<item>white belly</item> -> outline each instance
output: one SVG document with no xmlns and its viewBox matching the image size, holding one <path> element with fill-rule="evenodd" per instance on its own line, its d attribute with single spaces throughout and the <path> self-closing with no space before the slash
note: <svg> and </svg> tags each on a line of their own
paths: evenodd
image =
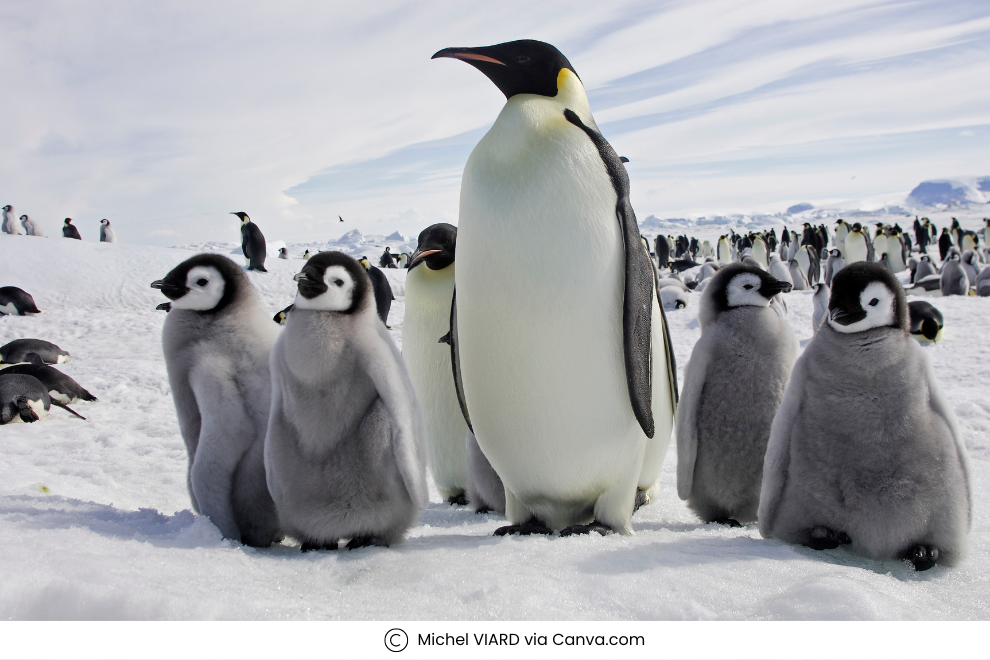
<svg viewBox="0 0 990 660">
<path fill-rule="evenodd" d="M 846 264 L 850 264 L 863 261 L 866 261 L 868 252 L 866 243 L 863 236 L 853 231 L 846 235 L 844 255 Z"/>
<path fill-rule="evenodd" d="M 403 354 L 414 389 L 421 403 L 426 423 L 429 465 L 435 482 L 442 495 L 447 498 L 464 489 L 467 483 L 465 437 L 467 428 L 457 399 L 450 357 L 450 346 L 437 341 L 449 331 L 451 300 L 454 287 L 454 264 L 441 271 L 432 271 L 424 264 L 420 264 L 407 274 L 406 285 L 405 316 L 403 322 Z"/>
<path fill-rule="evenodd" d="M 616 196 L 598 153 L 587 136 L 577 128 L 526 132 L 504 120 L 516 96 L 469 158 L 462 182 L 456 273 L 459 349 L 466 400 L 478 442 L 509 490 L 526 505 L 536 502 L 543 508 L 592 502 L 613 483 L 641 469 L 646 438 L 633 415 L 625 377 L 622 322 L 624 250 L 615 211 Z"/>
</svg>

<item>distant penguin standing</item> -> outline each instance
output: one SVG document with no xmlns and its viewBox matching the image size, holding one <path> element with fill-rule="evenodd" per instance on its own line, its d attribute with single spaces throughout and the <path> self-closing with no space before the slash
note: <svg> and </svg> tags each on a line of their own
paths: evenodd
<svg viewBox="0 0 990 660">
<path fill-rule="evenodd" d="M 655 251 L 657 258 L 657 268 L 668 268 L 670 261 L 670 247 L 666 237 L 662 235 L 658 235 L 655 240 Z"/>
<path fill-rule="evenodd" d="M 990 266 L 985 266 L 978 275 L 975 283 L 975 287 L 977 295 L 983 297 L 990 296 Z"/>
<path fill-rule="evenodd" d="M 760 535 L 823 550 L 846 545 L 852 552 L 876 559 L 909 559 L 919 571 L 941 563 L 952 566 L 964 553 L 972 516 L 972 499 L 967 456 L 951 406 L 942 393 L 926 354 L 909 335 L 909 314 L 904 292 L 894 275 L 877 264 L 859 263 L 845 267 L 833 280 L 829 319 L 808 345 L 796 363 L 774 422 L 766 454 L 759 515 Z"/>
<path fill-rule="evenodd" d="M 62 230 L 63 237 L 72 239 L 81 240 L 81 236 L 77 228 L 72 223 L 72 218 L 65 218 Z"/>
<path fill-rule="evenodd" d="M 52 404 L 62 408 L 79 418 L 84 418 L 61 402 L 52 400 L 45 386 L 34 376 L 23 374 L 5 374 L 5 370 L 0 372 L 0 425 L 22 422 L 30 423 L 41 420 L 48 416 Z"/>
<path fill-rule="evenodd" d="M 308 260 L 311 256 L 310 250 L 306 249 L 302 258 Z"/>
<path fill-rule="evenodd" d="M 218 254 L 199 254 L 179 264 L 163 278 L 150 284 L 171 300 L 171 309 L 163 323 L 162 340 L 167 372 L 181 432 L 189 457 L 187 481 L 194 511 L 210 518 L 225 537 L 252 546 L 266 547 L 281 539 L 274 503 L 267 489 L 264 462 L 264 443 L 271 400 L 270 351 L 280 331 L 271 321 L 246 273 L 231 260 Z"/>
<path fill-rule="evenodd" d="M 380 267 L 385 268 L 396 268 L 394 258 L 390 251 L 390 247 L 386 247 L 380 259 Z"/>
<path fill-rule="evenodd" d="M 457 228 L 447 223 L 438 223 L 423 230 L 419 236 L 417 250 L 413 253 L 405 284 L 406 296 L 403 329 L 403 353 L 412 383 L 423 409 L 430 472 L 442 498 L 449 503 L 463 505 L 468 503 L 465 491 L 468 481 L 465 435 L 468 430 L 455 387 L 449 347 L 437 342 L 450 330 L 450 316 L 454 285 Z"/>
<path fill-rule="evenodd" d="M 873 241 L 874 250 L 877 256 L 882 258 L 882 255 L 888 253 L 887 242 L 887 236 L 884 234 L 882 225 L 878 225 Z"/>
<path fill-rule="evenodd" d="M 289 259 L 289 256 L 286 247 L 281 247 L 278 252 L 278 259 L 285 259 L 285 260 Z"/>
<path fill-rule="evenodd" d="M 831 281 L 835 274 L 845 266 L 845 262 L 842 256 L 841 250 L 837 248 L 833 248 L 829 253 L 829 257 L 826 261 L 824 283 L 829 286 L 831 285 Z"/>
<path fill-rule="evenodd" d="M 944 318 L 939 310 L 926 301 L 913 301 L 908 303 L 909 313 L 909 330 L 912 337 L 923 343 L 936 342 L 940 339 L 944 325 Z"/>
<path fill-rule="evenodd" d="M 359 262 L 367 271 L 371 280 L 376 304 L 376 309 L 380 319 L 388 328 L 387 321 L 394 295 L 392 289 L 387 277 L 379 268 L 372 266 L 366 257 L 362 257 Z"/>
<path fill-rule="evenodd" d="M 731 248 L 727 237 L 724 235 L 719 238 L 717 245 L 717 258 L 720 264 L 727 264 L 732 262 L 733 258 L 731 252 Z"/>
<path fill-rule="evenodd" d="M 243 256 L 248 262 L 247 269 L 263 272 L 267 272 L 264 265 L 267 254 L 267 246 L 264 236 L 261 231 L 245 212 L 231 212 L 230 214 L 237 215 L 241 222 L 241 244 Z"/>
<path fill-rule="evenodd" d="M 31 236 L 46 237 L 46 235 L 40 223 L 32 219 L 27 215 L 22 215 L 19 217 L 26 234 Z"/>
<path fill-rule="evenodd" d="M 914 283 L 919 282 L 923 279 L 937 273 L 931 261 L 931 258 L 926 254 L 922 254 L 916 267 L 912 281 Z"/>
<path fill-rule="evenodd" d="M 110 225 L 109 221 L 106 219 L 101 220 L 100 237 L 100 242 L 115 243 L 117 242 L 115 231 Z"/>
<path fill-rule="evenodd" d="M 798 342 L 788 323 L 769 308 L 772 297 L 791 288 L 789 283 L 777 280 L 759 268 L 734 263 L 720 270 L 701 297 L 699 317 L 702 332 L 688 363 L 676 418 L 678 495 L 703 521 L 734 525 L 756 521 L 765 449 L 773 419 L 798 352 Z"/>
<path fill-rule="evenodd" d="M 41 313 L 31 295 L 18 287 L 10 286 L 0 287 L 0 316 L 5 315 L 15 315 L 20 316 L 33 315 Z"/>
<path fill-rule="evenodd" d="M 769 251 L 765 241 L 761 236 L 757 235 L 753 239 L 752 255 L 760 263 L 764 270 L 768 269 L 769 265 L 768 255 Z"/>
<path fill-rule="evenodd" d="M 821 278 L 821 272 L 820 255 L 815 247 L 810 245 L 802 245 L 795 257 L 795 258 L 805 275 L 810 287 L 819 282 Z"/>
<path fill-rule="evenodd" d="M 940 255 L 940 260 L 944 262 L 949 250 L 953 245 L 953 241 L 948 229 L 948 228 L 943 227 L 941 234 L 939 237 L 938 243 Z"/>
<path fill-rule="evenodd" d="M 867 239 L 860 223 L 854 223 L 845 237 L 844 245 L 845 249 L 842 250 L 843 257 L 847 266 L 856 263 L 868 260 L 869 253 Z"/>
<path fill-rule="evenodd" d="M 397 267 L 400 269 L 408 269 L 410 260 L 410 254 L 403 252 L 398 257 L 396 260 Z"/>
<path fill-rule="evenodd" d="M 6 205 L 2 207 L 3 213 L 3 220 L 2 229 L 4 233 L 15 235 L 21 235 L 21 226 L 16 221 L 16 217 L 14 209 L 11 205 Z"/>
<path fill-rule="evenodd" d="M 970 286 L 974 285 L 981 269 L 981 265 L 978 256 L 978 252 L 974 249 L 970 249 L 963 252 L 961 258 L 960 262 L 967 274 Z"/>
<path fill-rule="evenodd" d="M 812 322 L 813 330 L 813 334 L 818 332 L 828 316 L 828 306 L 830 294 L 830 286 L 820 283 L 814 285 L 813 304 L 813 317 Z"/>
<path fill-rule="evenodd" d="M 833 246 L 841 251 L 845 246 L 845 240 L 849 230 L 848 224 L 844 222 L 844 220 L 840 218 L 837 222 L 833 239 Z"/>
<path fill-rule="evenodd" d="M 387 546 L 399 542 L 427 503 L 424 433 L 421 411 L 400 353 L 377 315 L 371 282 L 366 270 L 353 259 L 339 252 L 323 252 L 311 258 L 295 278 L 299 285 L 294 309 L 271 354 L 272 406 L 265 446 L 267 481 L 285 531 L 302 542 L 302 550 L 336 549 L 339 541 L 346 538 L 350 549 L 371 545 Z"/>
<path fill-rule="evenodd" d="M 505 485 L 507 525 L 496 534 L 630 532 L 634 502 L 656 484 L 671 432 L 677 390 L 670 342 L 654 283 L 656 272 L 639 238 L 626 169 L 595 123 L 583 84 L 566 57 L 548 43 L 523 40 L 477 48 L 447 48 L 433 56 L 462 60 L 488 77 L 506 96 L 506 105 L 466 162 L 462 180 L 458 228 L 456 286 L 459 366 L 471 421 L 478 443 Z M 581 258 L 558 248 L 561 243 L 581 250 Z M 492 278 L 490 259 L 497 256 L 500 276 Z"/>
<path fill-rule="evenodd" d="M 790 272 L 789 266 L 784 264 L 777 253 L 771 253 L 769 259 L 769 267 L 768 271 L 772 277 L 780 281 L 790 283 L 793 287 L 793 281 Z"/>
<path fill-rule="evenodd" d="M 964 296 L 968 295 L 969 285 L 968 275 L 961 263 L 959 255 L 953 253 L 942 266 L 940 277 L 940 289 L 943 296 L 954 295 L 960 295 Z"/>
</svg>

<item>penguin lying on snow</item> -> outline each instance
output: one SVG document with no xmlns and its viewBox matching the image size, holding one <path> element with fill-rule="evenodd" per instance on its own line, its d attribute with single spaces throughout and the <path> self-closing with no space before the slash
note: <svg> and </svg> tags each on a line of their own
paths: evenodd
<svg viewBox="0 0 990 660">
<path fill-rule="evenodd" d="M 313 256 L 295 278 L 299 286 L 294 308 L 272 352 L 272 406 L 265 446 L 265 461 L 268 485 L 285 531 L 302 541 L 302 550 L 335 549 L 340 539 L 347 538 L 350 549 L 370 545 L 390 545 L 400 541 L 427 503 L 424 433 L 421 411 L 402 359 L 389 334 L 376 315 L 369 276 L 355 260 L 339 252 L 326 252 Z"/>
<path fill-rule="evenodd" d="M 437 342 L 448 330 L 454 285 L 457 228 L 447 223 L 437 223 L 423 230 L 419 235 L 417 248 L 411 259 L 406 280 L 406 304 L 403 325 L 403 354 L 411 380 L 423 409 L 430 472 L 442 498 L 452 504 L 468 504 L 466 492 L 468 481 L 465 435 L 468 431 L 453 381 L 450 348 Z"/>
<path fill-rule="evenodd" d="M 655 271 L 629 202 L 629 178 L 620 158 L 597 129 L 583 85 L 569 61 L 551 44 L 523 40 L 477 48 L 446 48 L 433 56 L 462 60 L 488 77 L 504 93 L 507 102 L 492 127 L 474 149 L 464 169 L 458 229 L 457 308 L 458 362 L 472 426 L 480 447 L 504 483 L 508 525 L 495 534 L 632 532 L 631 517 L 638 492 L 654 486 L 669 442 L 676 392 L 672 354 L 655 283 Z M 500 277 L 492 278 L 488 262 L 494 253 L 501 261 Z M 680 271 L 687 264 L 674 262 L 673 268 Z M 534 209 L 542 209 L 535 223 Z"/>
<path fill-rule="evenodd" d="M 38 379 L 44 386 L 53 400 L 65 404 L 81 401 L 97 401 L 96 397 L 82 387 L 72 378 L 51 366 L 46 365 L 37 354 L 31 353 L 26 356 L 25 362 L 9 366 L 0 366 L 0 375 L 18 374 L 29 375 Z"/>
<path fill-rule="evenodd" d="M 243 256 L 248 262 L 247 269 L 263 272 L 267 272 L 264 265 L 267 254 L 267 246 L 264 236 L 258 227 L 245 212 L 231 212 L 229 213 L 238 216 L 241 222 L 241 231 L 242 237 L 241 244 Z"/>
<path fill-rule="evenodd" d="M 151 286 L 161 290 L 173 303 L 163 325 L 162 340 L 169 380 L 180 428 L 189 456 L 188 485 L 194 511 L 208 517 L 226 538 L 265 548 L 281 538 L 275 508 L 266 486 L 263 449 L 270 404 L 271 382 L 268 359 L 279 329 L 271 322 L 245 272 L 230 259 L 216 254 L 199 254 L 183 262 Z"/>
<path fill-rule="evenodd" d="M 14 364 L 29 361 L 28 356 L 33 353 L 37 355 L 45 364 L 61 364 L 71 360 L 71 356 L 53 343 L 38 339 L 19 339 L 10 342 L 0 348 L 0 363 Z"/>
<path fill-rule="evenodd" d="M 12 374 L 6 375 L 0 370 L 0 424 L 23 422 L 30 423 L 43 419 L 48 415 L 52 405 L 62 408 L 75 416 L 85 420 L 86 419 L 60 402 L 52 400 L 45 386 L 34 376 L 23 374 Z"/>
<path fill-rule="evenodd" d="M 703 521 L 734 525 L 756 520 L 764 455 L 772 421 L 798 351 L 798 342 L 788 323 L 768 308 L 773 296 L 791 289 L 791 283 L 778 281 L 759 267 L 731 263 L 716 274 L 701 298 L 699 316 L 702 332 L 688 363 L 676 418 L 678 494 Z"/>
<path fill-rule="evenodd" d="M 909 312 L 910 334 L 920 342 L 936 342 L 940 339 L 944 324 L 943 316 L 939 310 L 926 301 L 913 301 L 908 304 Z"/>
<path fill-rule="evenodd" d="M 39 314 L 42 312 L 38 309 L 32 296 L 25 291 L 17 287 L 11 286 L 0 287 L 0 316 L 5 315 L 17 315 L 21 316 Z"/>
<path fill-rule="evenodd" d="M 909 335 L 908 309 L 904 293 L 894 275 L 876 263 L 853 263 L 834 277 L 829 318 L 796 363 L 774 422 L 766 454 L 759 517 L 760 535 L 823 550 L 847 544 L 852 552 L 874 558 L 907 558 L 921 571 L 938 562 L 953 565 L 966 550 L 966 536 L 972 522 L 968 460 L 955 417 L 936 380 L 926 354 Z"/>
</svg>

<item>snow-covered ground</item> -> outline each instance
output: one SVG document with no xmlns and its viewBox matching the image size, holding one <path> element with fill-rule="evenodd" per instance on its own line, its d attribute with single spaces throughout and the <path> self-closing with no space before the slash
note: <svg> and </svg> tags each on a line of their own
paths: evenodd
<svg viewBox="0 0 990 660">
<path fill-rule="evenodd" d="M 177 426 L 159 340 L 165 314 L 154 307 L 165 299 L 148 285 L 191 254 L 189 250 L 0 235 L 0 285 L 17 285 L 32 293 L 44 313 L 36 317 L 0 317 L 0 345 L 22 336 L 52 340 L 74 356 L 63 369 L 100 398 L 98 402 L 75 406 L 87 422 L 57 411 L 43 423 L 0 426 L 0 619 L 539 619 L 990 619 L 990 520 L 988 514 L 990 411 L 990 299 L 970 297 L 933 300 L 947 319 L 943 341 L 925 349 L 959 418 L 972 463 L 976 504 L 969 557 L 958 567 L 917 573 L 903 562 L 863 560 L 840 550 L 820 552 L 761 539 L 754 524 L 736 530 L 700 523 L 676 496 L 674 444 L 666 457 L 657 499 L 634 515 L 635 536 L 493 538 L 492 533 L 504 519 L 441 503 L 437 492 L 404 544 L 394 547 L 302 554 L 293 541 L 260 551 L 225 541 L 210 521 L 191 513 L 185 481 L 186 454 Z M 300 261 L 268 259 L 269 274 L 250 273 L 272 315 L 291 301 Z M 687 309 L 668 313 L 681 381 L 691 349 L 699 336 L 696 295 Z M 788 293 L 789 319 L 804 346 L 811 335 L 811 292 Z M 405 271 L 386 270 L 396 294 L 389 320 L 394 338 L 401 343 Z M 966 228 L 982 226 L 978 213 L 956 213 Z M 929 214 L 941 228 L 947 219 Z"/>
</svg>

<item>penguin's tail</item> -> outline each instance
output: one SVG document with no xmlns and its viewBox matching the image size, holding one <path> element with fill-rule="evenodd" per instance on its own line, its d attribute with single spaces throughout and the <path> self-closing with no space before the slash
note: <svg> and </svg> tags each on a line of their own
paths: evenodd
<svg viewBox="0 0 990 660">
<path fill-rule="evenodd" d="M 81 419 L 86 420 L 86 418 L 81 415 L 77 413 L 66 405 L 56 401 L 52 400 L 50 405 L 56 406 L 65 410 L 69 412 L 75 416 Z"/>
</svg>

